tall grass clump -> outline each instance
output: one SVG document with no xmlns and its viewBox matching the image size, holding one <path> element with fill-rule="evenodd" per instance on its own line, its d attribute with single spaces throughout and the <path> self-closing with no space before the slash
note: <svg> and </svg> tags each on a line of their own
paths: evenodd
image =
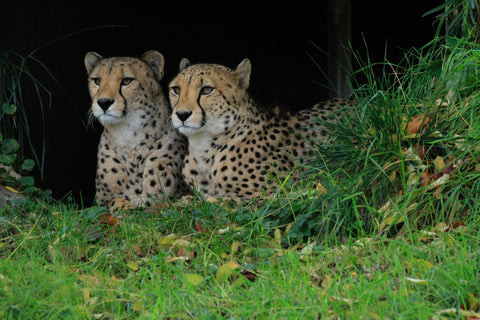
<svg viewBox="0 0 480 320">
<path fill-rule="evenodd" d="M 436 14 L 437 30 L 437 36 L 442 34 L 442 28 L 444 29 L 444 33 L 447 35 L 465 39 L 477 43 L 480 39 L 480 29 L 478 23 L 480 20 L 480 6 L 478 0 L 445 0 L 446 1 L 425 13 L 424 16 Z"/>
<path fill-rule="evenodd" d="M 355 56 L 360 67 L 353 75 L 352 88 L 352 109 L 339 124 L 326 124 L 335 138 L 331 144 L 318 146 L 319 155 L 316 167 L 319 180 L 334 181 L 342 192 L 330 195 L 338 199 L 349 199 L 351 206 L 340 215 L 357 216 L 357 210 L 361 220 L 369 223 L 367 230 L 382 232 L 398 228 L 422 227 L 427 223 L 461 220 L 478 212 L 478 168 L 480 129 L 477 125 L 480 114 L 478 86 L 480 47 L 476 44 L 462 39 L 448 38 L 435 40 L 419 50 L 412 50 L 406 53 L 403 61 L 398 66 L 386 62 L 377 64 L 362 60 L 359 54 Z M 323 216 L 331 216 L 336 209 L 327 209 Z"/>
</svg>

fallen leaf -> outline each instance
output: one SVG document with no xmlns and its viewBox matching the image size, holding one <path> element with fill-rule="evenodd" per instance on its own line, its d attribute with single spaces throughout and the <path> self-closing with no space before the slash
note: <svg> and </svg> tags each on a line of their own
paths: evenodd
<svg viewBox="0 0 480 320">
<path fill-rule="evenodd" d="M 229 256 L 226 252 L 222 252 L 220 256 L 222 259 L 226 259 L 230 257 Z"/>
<path fill-rule="evenodd" d="M 184 273 L 184 278 L 185 282 L 192 286 L 197 286 L 204 280 L 203 276 L 199 275 L 200 274 L 187 273 L 185 275 Z"/>
<path fill-rule="evenodd" d="M 419 133 L 424 134 L 428 124 L 432 121 L 431 120 L 428 116 L 424 115 L 418 115 L 418 116 L 411 118 L 407 125 L 406 132 L 409 135 L 414 135 Z"/>
<path fill-rule="evenodd" d="M 435 268 L 434 267 L 434 265 L 430 262 L 426 260 L 420 259 L 416 259 L 417 264 L 422 267 L 422 269 L 426 270 Z"/>
<path fill-rule="evenodd" d="M 455 170 L 455 169 L 463 163 L 463 161 L 461 158 L 458 162 L 458 166 L 457 165 L 454 160 L 456 159 L 452 156 L 454 155 L 450 155 L 446 162 L 446 166 L 441 170 L 440 174 L 448 174 Z"/>
<path fill-rule="evenodd" d="M 432 174 L 427 171 L 424 171 L 421 175 L 419 179 L 421 183 L 421 185 L 425 187 L 426 186 L 432 181 Z"/>
<path fill-rule="evenodd" d="M 132 244 L 134 245 L 131 245 L 132 250 L 136 253 L 136 254 L 141 256 L 142 254 L 142 250 L 140 246 L 138 245 Z"/>
<path fill-rule="evenodd" d="M 323 280 L 322 280 L 320 284 L 322 288 L 326 289 L 330 287 L 333 283 L 333 279 L 327 274 Z"/>
<path fill-rule="evenodd" d="M 221 228 L 217 230 L 217 234 L 222 235 L 226 233 L 230 230 L 230 226 L 225 227 L 227 228 Z"/>
<path fill-rule="evenodd" d="M 233 273 L 236 269 L 240 268 L 239 264 L 233 261 L 231 261 L 226 263 L 219 267 L 216 274 L 216 280 L 219 282 L 224 282 L 229 279 L 229 278 Z"/>
<path fill-rule="evenodd" d="M 406 280 L 412 282 L 412 283 L 421 284 L 426 284 L 429 282 L 426 280 L 422 279 L 418 279 L 409 277 L 405 277 Z"/>
<path fill-rule="evenodd" d="M 111 214 L 110 213 L 106 213 L 99 216 L 99 220 L 100 224 L 106 224 L 104 225 L 114 226 L 118 225 L 118 219 Z"/>
<path fill-rule="evenodd" d="M 196 228 L 197 232 L 202 233 L 203 230 L 202 225 L 200 221 L 197 221 Z"/>
<path fill-rule="evenodd" d="M 323 195 L 327 193 L 327 189 L 319 182 L 316 187 L 316 189 L 319 195 Z"/>
<path fill-rule="evenodd" d="M 137 301 L 132 304 L 132 308 L 134 311 L 139 312 L 143 310 L 143 307 L 144 305 L 142 301 Z"/>
<path fill-rule="evenodd" d="M 196 251 L 192 250 L 189 250 L 185 248 L 182 248 L 178 250 L 177 255 L 179 257 L 184 257 L 188 258 L 185 260 L 192 260 L 196 258 Z"/>
<path fill-rule="evenodd" d="M 188 258 L 185 256 L 180 256 L 178 257 L 171 257 L 166 260 L 167 263 L 171 263 L 177 261 L 188 261 Z"/>
<path fill-rule="evenodd" d="M 310 255 L 314 252 L 314 248 L 316 245 L 316 243 L 314 242 L 312 242 L 301 249 L 300 256 L 301 260 L 304 261 L 308 255 Z"/>
<path fill-rule="evenodd" d="M 188 239 L 180 238 L 182 239 L 178 239 L 174 241 L 173 240 L 172 247 L 179 248 L 191 247 L 193 245 L 191 241 L 187 240 Z"/>
<path fill-rule="evenodd" d="M 139 269 L 139 267 L 137 263 L 133 261 L 127 261 L 127 267 L 132 270 L 134 271 L 138 271 Z"/>
<path fill-rule="evenodd" d="M 251 271 L 244 269 L 240 272 L 248 281 L 253 282 L 256 280 L 257 276 L 257 274 Z"/>
<path fill-rule="evenodd" d="M 413 145 L 413 147 L 420 159 L 423 159 L 425 156 L 427 152 L 427 150 L 424 146 L 417 143 Z"/>
<path fill-rule="evenodd" d="M 18 194 L 21 194 L 22 192 L 17 190 L 14 188 L 9 186 L 5 186 L 4 188 L 11 192 Z"/>
<path fill-rule="evenodd" d="M 450 176 L 451 175 L 445 174 L 441 176 L 433 181 L 432 182 L 428 187 L 429 191 L 430 190 L 434 188 L 435 188 L 444 184 L 449 180 Z"/>
<path fill-rule="evenodd" d="M 435 228 L 436 231 L 443 232 L 449 232 L 453 230 L 461 229 L 465 227 L 465 224 L 466 223 L 457 221 L 457 222 L 450 223 L 446 223 L 440 222 Z"/>
<path fill-rule="evenodd" d="M 399 211 L 391 210 L 393 211 L 390 211 L 388 216 L 383 219 L 378 228 L 380 232 L 381 233 L 388 229 L 392 226 L 403 222 L 405 217 L 406 216 Z"/>
<path fill-rule="evenodd" d="M 480 319 L 480 313 L 465 310 L 456 308 L 451 308 L 447 309 L 441 310 L 437 312 L 437 315 L 446 314 L 457 315 L 459 314 L 465 318 L 463 319 L 470 320 L 475 320 Z"/>
<path fill-rule="evenodd" d="M 372 319 L 376 319 L 381 320 L 382 318 L 382 316 L 376 312 L 374 311 L 370 311 L 369 314 L 369 318 Z"/>
<path fill-rule="evenodd" d="M 162 245 L 170 245 L 174 243 L 176 239 L 176 236 L 173 234 L 171 234 L 167 236 L 160 239 L 159 244 Z"/>
<path fill-rule="evenodd" d="M 436 171 L 437 172 L 441 172 L 446 166 L 446 164 L 442 156 L 437 156 L 433 161 Z"/>
</svg>

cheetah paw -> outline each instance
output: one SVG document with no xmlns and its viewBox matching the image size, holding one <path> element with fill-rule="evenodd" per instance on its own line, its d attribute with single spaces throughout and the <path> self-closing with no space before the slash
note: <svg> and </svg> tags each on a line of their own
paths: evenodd
<svg viewBox="0 0 480 320">
<path fill-rule="evenodd" d="M 115 198 L 108 203 L 109 212 L 110 214 L 119 213 L 117 212 L 128 210 L 132 208 L 132 206 L 130 202 L 122 198 Z"/>
</svg>

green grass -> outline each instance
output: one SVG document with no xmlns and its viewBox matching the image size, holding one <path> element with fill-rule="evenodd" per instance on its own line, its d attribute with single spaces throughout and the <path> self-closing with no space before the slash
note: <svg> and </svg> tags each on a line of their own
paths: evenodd
<svg viewBox="0 0 480 320">
<path fill-rule="evenodd" d="M 6 208 L 0 212 L 0 319 L 473 319 L 480 316 L 480 165 L 480 147 L 478 75 L 479 46 L 462 40 L 435 41 L 421 50 L 407 52 L 401 65 L 373 64 L 356 56 L 360 66 L 352 83 L 355 105 L 341 122 L 327 127 L 337 139 L 316 147 L 318 157 L 306 165 L 304 184 L 296 185 L 287 180 L 277 194 L 263 201 L 238 204 L 231 202 L 209 203 L 199 198 L 152 212 L 139 210 L 115 214 L 119 225 L 108 226 L 103 207 L 81 208 L 76 204 L 44 203 L 31 200 L 16 209 Z M 418 116 L 426 120 L 416 133 L 407 132 L 406 127 Z"/>
<path fill-rule="evenodd" d="M 301 318 L 410 319 L 456 318 L 450 309 L 478 308 L 480 254 L 479 243 L 480 218 L 476 217 L 445 230 L 439 225 L 423 230 L 408 230 L 408 234 L 400 237 L 367 237 L 352 239 L 343 244 L 305 243 L 301 246 L 288 246 L 285 231 L 267 232 L 257 225 L 243 226 L 234 225 L 235 215 L 228 206 L 194 202 L 186 206 L 176 206 L 164 213 L 133 212 L 125 215 L 117 227 L 109 227 L 99 224 L 101 211 L 92 209 L 76 211 L 64 206 L 30 205 L 20 212 L 6 213 L 1 219 L 0 278 L 0 319 L 109 319 L 156 319 L 163 318 L 186 319 Z M 223 279 L 218 277 L 219 268 L 232 261 L 238 262 L 239 268 Z M 178 254 L 181 248 L 197 253 L 189 262 L 179 258 Z M 251 281 L 242 275 L 242 271 L 251 273 Z M 203 223 L 203 232 L 198 232 L 198 223 Z"/>
</svg>

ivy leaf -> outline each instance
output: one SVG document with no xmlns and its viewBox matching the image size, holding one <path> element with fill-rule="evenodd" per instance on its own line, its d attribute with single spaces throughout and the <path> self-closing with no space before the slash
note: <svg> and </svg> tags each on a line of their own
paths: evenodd
<svg viewBox="0 0 480 320">
<path fill-rule="evenodd" d="M 24 171 L 31 171 L 35 165 L 35 163 L 34 161 L 30 159 L 25 159 L 27 160 L 24 160 L 21 166 L 21 170 Z"/>
<path fill-rule="evenodd" d="M 2 106 L 3 111 L 7 114 L 9 115 L 13 115 L 16 112 L 17 108 L 14 104 L 4 103 Z"/>
<path fill-rule="evenodd" d="M 20 182 L 23 187 L 30 187 L 34 185 L 34 178 L 29 176 L 24 176 L 20 178 Z"/>
<path fill-rule="evenodd" d="M 19 148 L 20 147 L 18 142 L 14 139 L 6 139 L 1 143 L 0 147 L 0 151 L 4 154 L 11 154 L 16 152 Z"/>
<path fill-rule="evenodd" d="M 13 164 L 16 158 L 16 155 L 14 154 L 0 154 L 0 164 L 2 164 L 6 166 L 9 166 Z"/>
</svg>

